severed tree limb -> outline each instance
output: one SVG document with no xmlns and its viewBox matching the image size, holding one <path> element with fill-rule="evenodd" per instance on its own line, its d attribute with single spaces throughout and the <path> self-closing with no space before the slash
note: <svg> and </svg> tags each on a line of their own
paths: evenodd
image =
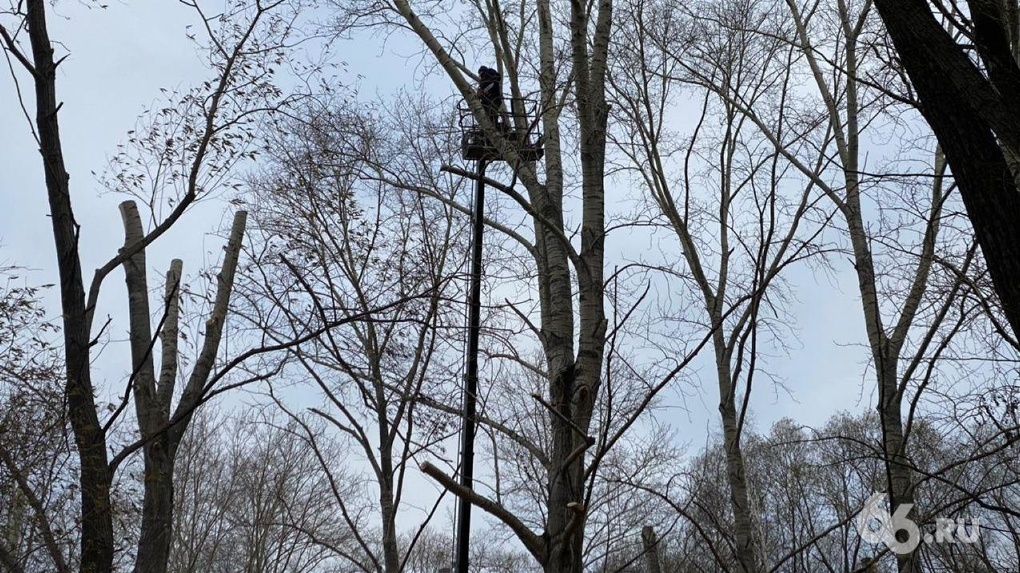
<svg viewBox="0 0 1020 573">
<path fill-rule="evenodd" d="M 435 480 L 453 494 L 468 501 L 501 521 L 512 529 L 532 555 L 540 562 L 545 562 L 547 558 L 547 549 L 541 537 L 537 535 L 506 508 L 466 487 L 447 475 L 429 462 L 425 461 L 420 466 L 421 471 Z"/>
<path fill-rule="evenodd" d="M 178 343 L 179 329 L 180 287 L 183 262 L 179 259 L 173 259 L 166 276 L 164 300 L 165 300 L 165 324 L 160 334 L 162 351 L 160 371 L 156 389 L 157 395 L 157 401 L 162 409 L 161 416 L 164 423 L 169 420 L 170 409 L 178 368 Z"/>
<path fill-rule="evenodd" d="M 187 413 L 181 417 L 181 423 L 169 429 L 173 449 L 179 443 L 190 421 L 194 405 L 200 402 L 207 382 L 211 376 L 225 325 L 232 290 L 247 220 L 247 211 L 239 211 L 235 214 L 227 245 L 225 249 L 226 253 L 220 272 L 217 276 L 218 282 L 216 294 L 210 315 L 206 322 L 205 337 L 202 348 L 184 390 L 176 411 Z"/>
<path fill-rule="evenodd" d="M 571 512 L 571 516 L 567 525 L 554 540 L 554 543 L 558 545 L 570 542 L 574 535 L 581 527 L 585 523 L 586 511 L 584 504 L 577 502 L 572 502 L 565 505 Z"/>
<path fill-rule="evenodd" d="M 566 424 L 573 430 L 585 441 L 591 439 L 585 431 L 551 404 L 546 401 L 542 396 L 536 393 L 530 395 L 556 417 Z"/>
<path fill-rule="evenodd" d="M 133 377 L 132 387 L 135 397 L 135 408 L 142 436 L 148 436 L 151 428 L 158 424 L 152 416 L 159 406 L 155 402 L 155 373 L 152 352 L 154 340 L 152 336 L 145 249 L 136 247 L 142 240 L 144 233 L 138 209 L 134 201 L 124 201 L 119 205 L 125 232 L 124 251 L 133 251 L 132 256 L 123 262 L 128 296 L 130 345 L 132 361 Z"/>
<path fill-rule="evenodd" d="M 588 449 L 596 444 L 596 439 L 590 435 L 583 438 L 582 443 L 577 446 L 564 460 L 561 465 L 560 471 L 565 471 L 573 462 L 581 457 Z"/>
<path fill-rule="evenodd" d="M 661 566 L 659 556 L 659 547 L 660 541 L 652 525 L 647 525 L 642 529 L 641 534 L 645 556 L 646 566 L 649 573 L 661 573 Z"/>
</svg>

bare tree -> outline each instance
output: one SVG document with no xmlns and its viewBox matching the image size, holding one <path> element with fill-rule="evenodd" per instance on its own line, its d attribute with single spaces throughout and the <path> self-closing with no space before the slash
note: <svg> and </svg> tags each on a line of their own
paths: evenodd
<svg viewBox="0 0 1020 573">
<path fill-rule="evenodd" d="M 134 391 L 135 412 L 142 438 L 145 466 L 145 495 L 135 571 L 165 571 L 170 548 L 174 489 L 174 462 L 179 444 L 195 410 L 208 393 L 225 324 L 246 221 L 246 213 L 242 211 L 235 216 L 226 248 L 224 263 L 219 274 L 215 303 L 206 322 L 205 339 L 176 407 L 172 404 L 180 359 L 178 352 L 179 289 L 181 280 L 181 261 L 175 260 L 167 274 L 162 339 L 161 373 L 156 377 L 151 348 L 153 340 L 150 318 L 144 249 L 134 249 L 144 238 L 141 222 L 133 202 L 126 202 L 121 206 L 125 229 L 125 251 L 136 251 L 124 264 L 128 286 L 133 370 L 130 386 Z"/>
<path fill-rule="evenodd" d="M 890 166 L 891 176 L 867 173 L 862 163 L 862 148 L 869 144 L 870 129 L 897 114 L 910 113 L 910 98 L 898 95 L 895 75 L 881 83 L 869 80 L 882 65 L 880 43 L 869 15 L 870 3 L 812 4 L 809 8 L 787 1 L 787 19 L 778 8 L 760 7 L 761 13 L 743 3 L 734 3 L 733 10 L 758 23 L 752 26 L 742 20 L 710 19 L 710 25 L 742 37 L 749 34 L 799 49 L 782 61 L 788 69 L 778 87 L 804 75 L 817 85 L 821 110 L 813 110 L 802 101 L 759 82 L 770 98 L 733 90 L 725 69 L 687 61 L 710 45 L 711 34 L 695 33 L 688 44 L 673 42 L 670 49 L 688 79 L 726 98 L 734 113 L 746 118 L 779 155 L 776 161 L 792 166 L 794 172 L 829 197 L 845 226 L 861 295 L 868 340 L 876 376 L 892 507 L 913 503 L 914 484 L 910 476 L 908 442 L 912 417 L 939 359 L 961 327 L 973 320 L 973 307 L 966 306 L 955 313 L 955 306 L 970 291 L 972 260 L 959 227 L 942 214 L 952 189 L 945 176 L 945 164 L 937 151 L 929 173 L 910 174 L 906 169 Z M 915 212 L 914 218 L 877 216 L 873 225 L 867 222 L 872 208 Z M 789 110 L 773 117 L 769 102 L 788 102 Z M 867 194 L 871 189 L 897 190 L 897 199 Z M 944 246 L 938 267 L 935 263 L 936 244 Z M 904 141 L 902 155 L 918 153 Z M 901 566 L 912 568 L 910 556 L 901 556 Z M 715 62 L 711 53 L 693 62 Z M 914 254 L 909 265 L 901 258 L 905 252 Z M 884 263 L 880 257 L 888 257 L 896 263 Z M 761 25 L 773 21 L 772 29 Z"/>
<path fill-rule="evenodd" d="M 873 88 L 865 79 L 872 64 L 865 56 L 874 37 L 870 1 L 828 7 L 830 17 L 812 14 L 792 0 L 787 2 L 800 46 L 823 101 L 835 150 L 833 158 L 842 170 L 842 190 L 826 189 L 845 221 L 861 295 L 863 313 L 877 386 L 879 419 L 881 424 L 891 511 L 903 504 L 915 504 L 915 483 L 911 476 L 909 440 L 913 415 L 937 361 L 971 311 L 952 312 L 963 294 L 970 290 L 964 276 L 969 273 L 972 259 L 959 235 L 954 235 L 953 220 L 943 214 L 954 185 L 946 179 L 946 164 L 940 147 L 933 151 L 927 197 L 916 197 L 910 182 L 866 174 L 861 149 L 867 145 L 868 129 L 887 111 L 882 102 L 893 91 Z M 902 189 L 903 202 L 918 214 L 913 222 L 878 219 L 878 225 L 868 226 L 866 204 L 868 187 Z M 884 273 L 880 257 L 914 252 L 915 261 L 908 264 L 901 258 Z M 918 571 L 921 564 L 914 554 L 899 555 L 900 571 Z M 833 26 L 842 31 L 842 41 L 824 42 L 816 36 Z M 908 244 L 900 229 L 908 224 L 920 229 L 920 241 Z M 950 270 L 936 264 L 936 245 L 942 244 L 941 260 L 952 261 Z M 935 288 L 939 273 L 948 273 L 946 288 Z M 832 54 L 824 63 L 820 53 Z M 879 207 L 887 204 L 876 198 Z"/>
<path fill-rule="evenodd" d="M 321 434 L 315 447 L 311 448 L 302 426 L 279 413 L 255 411 L 240 418 L 231 418 L 204 410 L 184 438 L 177 475 L 181 488 L 175 503 L 174 541 L 169 569 L 179 573 L 209 571 L 234 571 L 278 573 L 298 573 L 320 571 L 343 566 L 338 553 L 349 549 L 355 540 L 346 525 L 334 518 L 331 488 L 342 487 L 344 496 L 354 498 L 360 495 L 356 481 L 338 472 L 335 480 L 321 470 L 317 454 L 326 453 L 337 464 L 342 451 L 339 443 L 330 443 Z"/>
<path fill-rule="evenodd" d="M 762 565 L 752 524 L 754 519 L 741 445 L 752 387 L 765 366 L 759 349 L 782 342 L 784 331 L 782 271 L 826 249 L 820 238 L 828 215 L 816 206 L 822 196 L 812 178 L 792 182 L 790 165 L 738 108 L 742 105 L 753 107 L 767 123 L 781 123 L 793 110 L 790 69 L 799 56 L 783 38 L 782 23 L 769 6 L 739 2 L 709 3 L 684 9 L 668 3 L 633 2 L 626 9 L 611 78 L 615 106 L 614 141 L 623 156 L 622 165 L 645 189 L 653 223 L 664 227 L 675 237 L 674 252 L 664 256 L 666 276 L 676 281 L 673 290 L 698 305 L 699 316 L 677 309 L 676 324 L 703 324 L 711 335 L 733 519 L 734 546 L 727 552 L 743 572 L 759 571 Z M 689 138 L 682 138 L 671 125 L 670 116 L 683 95 L 698 101 L 702 111 Z M 798 147 L 797 135 L 784 129 L 775 136 Z M 714 88 L 699 87 L 697 77 L 712 78 Z M 813 167 L 816 178 L 824 166 L 819 161 Z"/>
<path fill-rule="evenodd" d="M 485 175 L 456 166 L 450 120 L 432 102 L 404 97 L 390 110 L 309 98 L 301 108 L 270 79 L 295 40 L 300 8 L 285 1 L 232 1 L 221 15 L 197 9 L 213 74 L 209 83 L 171 95 L 172 104 L 148 115 L 103 182 L 138 201 L 121 204 L 126 241 L 85 288 L 57 121 L 56 58 L 42 0 L 23 0 L 1 15 L 0 42 L 37 92 L 34 129 L 42 151 L 61 281 L 64 388 L 55 396 L 52 367 L 26 356 L 26 347 L 45 359 L 53 350 L 32 339 L 2 349 L 2 376 L 37 378 L 27 391 L 0 394 L 0 486 L 17 493 L 0 513 L 0 564 L 13 571 L 105 572 L 134 557 L 136 571 L 417 571 L 446 564 L 445 537 L 427 529 L 442 498 L 429 500 L 414 528 L 399 530 L 413 460 L 442 487 L 488 513 L 501 524 L 470 555 L 478 571 L 569 573 L 655 568 L 674 571 L 860 571 L 893 563 L 902 571 L 1015 569 L 1018 536 L 1017 389 L 1006 381 L 1017 361 L 956 198 L 955 175 L 984 252 L 1012 236 L 993 196 L 974 198 L 977 184 L 1014 185 L 1019 156 L 1000 93 L 1013 83 L 1016 37 L 1013 3 L 944 5 L 944 26 L 973 40 L 978 55 L 965 66 L 943 44 L 901 55 L 914 84 L 906 84 L 868 0 L 856 2 L 706 2 L 482 3 L 334 0 L 343 33 L 365 26 L 412 33 L 425 53 L 425 73 L 440 72 L 464 99 L 500 158 Z M 763 437 L 751 432 L 749 399 L 769 373 L 769 350 L 786 350 L 790 266 L 838 250 L 852 261 L 877 399 L 877 415 L 837 419 L 818 433 L 784 421 Z M 498 193 L 485 204 L 489 238 L 480 423 L 488 465 L 472 488 L 459 485 L 443 446 L 453 432 L 462 315 L 456 307 L 466 185 L 479 179 Z M 157 304 L 150 303 L 147 250 L 199 200 L 242 186 L 236 170 L 259 154 L 268 156 L 259 175 L 247 180 L 256 238 L 238 212 L 204 312 L 187 313 L 182 262 L 172 262 Z M 925 528 L 944 515 L 987 515 L 997 532 L 980 546 L 925 548 L 903 556 L 865 549 L 849 523 L 867 496 L 883 488 Z M 659 395 L 709 345 L 722 428 L 716 445 L 682 466 L 669 428 L 653 419 Z M 97 402 L 91 359 L 109 324 L 92 327 L 101 285 L 120 266 L 126 274 L 132 373 L 110 415 Z M 474 58 L 501 69 L 510 95 L 536 97 L 545 157 L 526 162 L 516 140 L 492 123 L 471 87 Z M 286 417 L 211 425 L 193 416 L 205 401 L 232 388 L 264 381 Z M 622 227 L 668 238 L 668 248 L 606 273 L 606 243 Z M 944 97 L 909 69 L 921 54 L 944 54 L 958 78 Z M 629 179 L 645 194 L 640 212 L 612 220 L 606 189 Z M 906 133 L 918 108 L 941 138 L 965 121 L 974 151 Z M 988 262 L 1008 321 L 1019 323 L 1004 280 L 1012 266 L 996 254 Z M 191 313 L 203 326 L 193 362 L 180 331 Z M 224 360 L 220 347 L 230 317 L 246 348 Z M 645 317 L 635 316 L 659 283 L 674 297 Z M 701 106 L 688 138 L 675 124 L 683 102 Z M 0 296 L 0 332 L 28 319 Z M 364 483 L 339 461 L 348 447 L 367 461 Z M 865 161 L 869 144 L 896 150 L 880 167 Z M 874 2 L 882 11 L 903 16 L 923 3 Z M 888 29 L 898 48 L 908 35 L 901 20 Z M 143 466 L 140 484 L 117 482 L 138 465 Z M 973 71 L 987 84 L 961 92 Z M 989 159 L 990 172 L 975 175 L 974 159 Z M 947 120 L 936 114 L 958 104 L 961 111 Z M 659 539 L 640 537 L 651 524 Z M 81 513 L 60 509 L 77 500 Z"/>
<path fill-rule="evenodd" d="M 83 281 L 78 241 L 79 225 L 74 216 L 59 130 L 55 72 L 64 59 L 57 59 L 48 31 L 45 1 L 18 2 L 5 12 L 2 35 L 5 51 L 21 64 L 35 91 L 35 133 L 43 160 L 60 280 L 64 365 L 66 371 L 65 406 L 77 447 L 80 500 L 80 571 L 92 573 L 111 571 L 114 559 L 113 486 L 116 469 L 140 448 L 145 458 L 144 497 L 136 571 L 165 571 L 170 542 L 173 499 L 173 465 L 177 447 L 195 409 L 212 394 L 225 390 L 220 381 L 237 365 L 268 348 L 258 347 L 221 365 L 217 360 L 245 223 L 243 212 L 235 220 L 206 325 L 202 348 L 175 407 L 173 403 L 178 373 L 177 329 L 180 264 L 171 265 L 157 334 L 162 336 L 162 361 L 158 378 L 152 356 L 156 342 L 149 309 L 145 249 L 175 225 L 194 202 L 215 192 L 238 162 L 251 156 L 242 147 L 250 139 L 249 118 L 276 109 L 286 97 L 268 80 L 292 34 L 295 14 L 291 3 L 231 2 L 225 12 L 211 17 L 197 4 L 191 4 L 208 36 L 207 51 L 214 77 L 180 99 L 179 115 L 188 121 L 155 121 L 137 146 L 159 166 L 158 176 L 147 181 L 137 172 L 121 172 L 122 189 L 133 193 L 151 184 L 153 216 L 157 216 L 156 204 L 166 200 L 171 209 L 146 232 L 132 202 L 122 205 L 126 247 L 97 270 L 87 293 Z M 121 403 L 108 420 L 100 420 L 91 368 L 91 349 L 106 325 L 97 332 L 92 324 L 103 280 L 124 265 L 128 284 L 132 362 L 131 375 Z M 110 428 L 134 396 L 140 438 L 110 457 Z M 70 571 L 70 564 L 55 553 L 51 556 L 56 571 Z"/>
<path fill-rule="evenodd" d="M 1020 338 L 1020 292 L 1017 287 L 1020 270 L 1014 250 L 1019 242 L 1020 196 L 1017 159 L 1020 155 L 1020 120 L 1010 98 L 1020 87 L 1020 66 L 1017 59 L 1018 33 L 1016 1 L 972 0 L 965 2 L 912 0 L 906 1 L 876 0 L 874 4 L 884 23 L 903 67 L 920 101 L 920 110 L 936 135 L 951 167 L 1000 300 L 1003 312 L 1012 327 L 1014 339 Z M 977 52 L 976 60 L 967 53 L 970 48 Z"/>
<path fill-rule="evenodd" d="M 770 571 L 832 571 L 863 572 L 897 568 L 896 556 L 886 548 L 865 543 L 856 529 L 855 516 L 886 478 L 886 456 L 877 412 L 857 415 L 837 414 L 818 430 L 802 427 L 790 420 L 779 420 L 767 434 L 748 433 L 746 450 L 755 519 L 765 563 Z M 939 424 L 936 418 L 915 419 L 912 471 L 927 485 L 918 489 L 918 501 L 924 512 L 918 514 L 918 523 L 924 533 L 943 540 L 929 545 L 917 555 L 925 571 L 1006 571 L 1016 567 L 1016 552 L 1007 527 L 999 527 L 1004 516 L 987 495 L 981 502 L 973 502 L 992 489 L 1009 496 L 1016 484 L 1002 479 L 1001 457 L 990 453 L 992 442 L 961 432 L 957 426 Z M 729 531 L 729 524 L 713 517 L 728 503 L 722 486 L 724 445 L 717 441 L 688 463 L 677 479 L 672 503 L 691 514 L 683 529 L 675 533 L 684 542 L 667 546 L 666 559 L 674 558 L 691 570 L 712 569 L 710 554 L 718 550 Z M 961 542 L 957 519 L 968 525 L 977 519 L 986 528 L 971 542 Z"/>
<path fill-rule="evenodd" d="M 401 171 L 403 184 L 429 188 L 452 203 L 459 198 L 462 183 L 430 171 L 428 153 L 409 128 L 402 134 L 399 122 L 388 126 L 349 105 L 326 103 L 312 107 L 278 127 L 261 173 L 251 182 L 263 247 L 255 260 L 261 275 L 249 286 L 253 325 L 275 339 L 286 340 L 333 322 L 371 315 L 372 319 L 353 322 L 288 350 L 291 367 L 273 387 L 274 400 L 290 413 L 300 406 L 286 396 L 296 388 L 312 389 L 317 400 L 309 409 L 340 439 L 352 445 L 366 462 L 378 502 L 374 512 L 382 526 L 380 535 L 362 529 L 363 501 L 336 490 L 332 498 L 348 528 L 356 532 L 358 547 L 345 556 L 360 570 L 396 573 L 402 570 L 415 543 L 400 548 L 397 515 L 406 509 L 405 479 L 412 461 L 448 435 L 446 415 L 423 409 L 418 398 L 423 392 L 437 397 L 454 385 L 458 327 L 463 319 L 452 279 L 462 260 L 454 251 L 460 244 L 462 221 L 448 204 L 379 180 L 376 166 L 385 164 L 389 174 Z M 314 449 L 320 437 L 300 414 L 292 413 Z M 320 451 L 323 472 L 339 483 L 331 458 Z M 416 148 L 424 154 L 418 161 L 396 151 Z M 421 515 L 421 528 L 430 521 L 434 507 Z M 429 506 L 420 499 L 414 505 Z"/>
<path fill-rule="evenodd" d="M 721 99 L 722 143 L 709 149 L 720 151 L 711 168 L 718 170 L 724 191 L 734 174 L 755 173 L 754 163 L 733 172 L 733 150 L 748 141 L 758 141 L 774 150 L 763 155 L 784 187 L 793 178 L 829 197 L 845 227 L 861 292 L 867 334 L 875 371 L 888 482 L 892 506 L 913 502 L 917 480 L 911 477 L 908 443 L 914 417 L 948 348 L 963 348 L 953 340 L 977 320 L 995 321 L 994 315 L 967 302 L 984 298 L 975 287 L 978 275 L 963 226 L 946 214 L 953 188 L 945 176 L 945 162 L 937 150 L 929 171 L 913 174 L 894 163 L 872 174 L 863 166 L 862 151 L 879 125 L 889 126 L 911 112 L 912 100 L 900 91 L 901 79 L 889 70 L 881 40 L 869 15 L 871 3 L 786 5 L 737 2 L 718 5 L 639 4 L 633 11 L 635 32 L 622 45 L 633 54 L 621 71 L 618 92 L 632 129 L 623 149 L 648 149 L 653 153 L 632 154 L 632 163 L 647 172 L 667 174 L 644 178 L 658 203 L 665 204 L 670 226 L 688 222 L 702 204 L 686 197 L 681 210 L 658 190 L 668 186 L 669 155 L 683 155 L 685 167 L 702 159 L 693 144 L 686 153 L 669 138 L 668 107 L 677 90 L 664 81 L 674 77 L 709 91 L 702 104 L 706 111 Z M 751 499 L 738 482 L 733 498 L 736 534 L 744 569 L 754 566 Z M 679 226 L 679 237 L 693 277 L 706 274 L 697 255 L 706 233 L 692 233 Z M 723 229 L 713 235 L 745 245 L 746 238 L 734 224 L 726 225 L 729 204 L 723 191 L 723 208 L 711 210 Z M 819 91 L 820 113 L 788 89 L 802 77 L 813 80 Z M 713 123 L 698 122 L 693 139 L 712 134 Z M 725 263 L 734 256 L 723 244 L 713 249 Z M 918 154 L 909 142 L 904 142 L 901 158 Z M 902 555 L 901 567 L 918 567 L 917 559 Z M 894 197 L 867 194 L 871 189 L 895 190 Z M 812 237 L 806 251 L 826 248 Z M 687 193 L 695 176 L 681 180 Z M 868 218 L 874 208 L 881 210 L 871 223 Z M 725 275 L 728 266 L 722 263 L 716 273 Z M 753 352 L 747 374 L 754 375 Z M 727 419 L 725 400 L 719 407 Z M 730 435 L 724 441 L 733 453 Z M 720 382 L 724 398 L 728 384 Z M 912 252 L 909 265 L 902 257 Z"/>
<path fill-rule="evenodd" d="M 548 496 L 544 531 L 538 534 L 500 504 L 463 487 L 432 464 L 423 465 L 424 471 L 458 496 L 466 498 L 507 525 L 547 572 L 580 572 L 582 565 L 586 478 L 591 474 L 584 454 L 594 441 L 589 435 L 596 400 L 601 382 L 607 326 L 604 307 L 605 169 L 606 120 L 605 79 L 613 6 L 612 0 L 602 0 L 590 10 L 580 3 L 573 3 L 562 21 L 554 16 L 552 4 L 543 0 L 535 7 L 512 3 L 470 6 L 483 26 L 463 31 L 484 42 L 491 42 L 495 65 L 506 74 L 510 94 L 520 98 L 529 79 L 537 80 L 545 148 L 544 173 L 533 164 L 522 163 L 511 142 L 502 136 L 486 116 L 472 86 L 467 62 L 455 59 L 461 52 L 445 41 L 448 31 L 432 28 L 443 25 L 438 5 L 415 7 L 403 0 L 396 0 L 381 6 L 341 2 L 343 12 L 355 15 L 351 25 L 367 24 L 409 28 L 471 107 L 479 123 L 515 171 L 513 176 L 527 190 L 527 198 L 509 186 L 493 186 L 510 195 L 529 216 L 534 232 L 534 243 L 529 250 L 534 261 L 540 310 L 533 332 L 545 354 L 547 422 L 552 434 L 552 453 L 547 466 Z M 566 190 L 575 186 L 565 180 L 567 152 L 561 131 L 568 120 L 561 105 L 568 98 L 576 112 L 571 124 L 576 126 L 578 167 L 576 188 L 580 190 L 580 247 L 573 245 L 568 235 Z M 567 40 L 569 71 L 560 69 L 555 41 Z M 563 31 L 558 33 L 555 22 L 565 22 Z M 510 14 L 520 15 L 513 23 L 507 20 Z"/>
</svg>

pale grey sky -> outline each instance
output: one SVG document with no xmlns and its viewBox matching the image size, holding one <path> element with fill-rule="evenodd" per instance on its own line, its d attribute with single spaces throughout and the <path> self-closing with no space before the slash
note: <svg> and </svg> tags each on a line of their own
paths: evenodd
<svg viewBox="0 0 1020 573">
<path fill-rule="evenodd" d="M 87 9 L 77 2 L 61 2 L 50 17 L 50 34 L 72 53 L 59 70 L 57 95 L 64 105 L 59 116 L 76 215 L 81 227 L 83 270 L 88 281 L 93 270 L 113 255 L 123 240 L 117 206 L 122 196 L 99 194 L 100 189 L 91 172 L 100 172 L 145 106 L 157 101 L 161 89 L 187 86 L 208 75 L 185 35 L 185 26 L 195 20 L 194 12 L 176 2 L 112 2 L 107 10 Z M 844 262 L 832 283 L 824 276 L 815 277 L 805 267 L 796 271 L 797 294 L 792 309 L 800 342 L 791 342 L 791 355 L 770 360 L 771 370 L 784 378 L 792 398 L 760 378 L 751 402 L 761 432 L 779 418 L 789 416 L 803 424 L 818 426 L 838 410 L 860 411 L 874 403 L 873 383 L 861 383 L 867 354 L 860 345 L 864 332 L 854 275 Z M 0 262 L 31 268 L 31 283 L 56 283 L 55 266 L 40 159 L 27 124 L 16 103 L 15 90 L 8 72 L 0 73 L 0 192 L 4 207 L 0 211 Z M 216 263 L 222 243 L 216 233 L 228 215 L 224 203 L 211 202 L 194 210 L 181 224 L 148 251 L 148 263 L 154 271 L 167 268 L 171 257 L 184 258 L 186 274 Z M 361 82 L 363 94 L 399 88 L 420 89 L 420 79 L 408 72 L 412 42 L 394 38 L 385 49 L 365 37 L 354 50 L 345 51 L 351 82 Z M 696 448 L 704 444 L 707 430 L 717 432 L 717 390 L 712 369 L 701 362 L 701 393 L 688 400 L 689 413 L 671 409 L 669 416 L 681 439 Z M 99 363 L 109 392 L 119 392 L 128 368 L 122 345 L 112 345 Z M 121 316 L 125 302 L 122 275 L 117 271 L 105 282 L 99 315 Z M 123 341 L 126 324 L 115 320 L 111 337 Z"/>
<path fill-rule="evenodd" d="M 63 2 L 49 12 L 49 34 L 70 56 L 58 69 L 57 88 L 58 100 L 63 103 L 59 116 L 63 147 L 76 219 L 81 226 L 82 262 L 85 280 L 90 281 L 93 270 L 114 256 L 123 239 L 117 206 L 125 197 L 103 194 L 92 172 L 101 173 L 128 130 L 133 128 L 144 107 L 156 102 L 161 88 L 187 85 L 206 75 L 197 56 L 184 36 L 184 25 L 194 20 L 193 14 L 177 2 L 111 3 L 108 9 L 89 9 L 79 2 Z M 7 208 L 0 210 L 0 260 L 31 269 L 30 280 L 35 284 L 57 282 L 55 258 L 40 156 L 23 113 L 18 106 L 9 72 L 0 75 L 0 172 L 0 194 Z M 150 249 L 148 262 L 153 268 L 166 269 L 172 257 L 183 257 L 186 271 L 195 272 L 211 257 L 218 257 L 220 242 L 206 234 L 217 230 L 223 207 L 200 208 L 178 229 Z M 123 277 L 115 272 L 104 284 L 97 317 L 121 314 L 125 303 Z M 100 357 L 101 371 L 109 384 L 119 387 L 128 366 L 115 345 Z M 18 72 L 29 113 L 34 113 L 34 95 L 24 73 Z M 125 322 L 114 322 L 110 331 L 113 341 L 124 339 Z M 56 314 L 59 303 L 48 306 Z M 56 301 L 56 288 L 48 294 Z"/>
<path fill-rule="evenodd" d="M 177 2 L 112 2 L 107 9 L 89 9 L 77 2 L 64 2 L 51 12 L 50 34 L 72 53 L 61 67 L 58 79 L 61 127 L 76 214 L 82 226 L 83 265 L 86 275 L 114 254 L 122 241 L 117 208 L 122 196 L 103 194 L 91 171 L 100 172 L 145 107 L 158 101 L 161 88 L 187 87 L 208 75 L 185 33 L 185 26 L 195 22 L 195 13 Z M 789 416 L 809 425 L 822 424 L 827 416 L 839 409 L 859 410 L 871 403 L 870 388 L 866 388 L 861 404 L 861 380 L 865 351 L 845 344 L 862 342 L 863 326 L 853 276 L 842 269 L 835 276 L 842 289 L 822 275 L 815 280 L 807 269 L 797 271 L 798 293 L 794 310 L 800 341 L 794 343 L 791 358 L 771 360 L 775 372 L 785 378 L 793 399 L 763 384 L 757 388 L 752 401 L 758 422 L 765 427 L 779 417 Z M 0 135 L 0 193 L 7 206 L 0 211 L 1 260 L 33 269 L 32 281 L 55 282 L 55 267 L 40 161 L 26 121 L 16 104 L 10 75 L 0 73 Z M 362 94 L 383 93 L 399 88 L 420 89 L 422 81 L 414 71 L 413 40 L 394 36 L 385 47 L 379 39 L 360 38 L 356 50 L 343 50 L 349 81 L 360 85 Z M 225 220 L 223 203 L 200 206 L 165 240 L 158 242 L 149 252 L 149 265 L 156 269 L 165 268 L 171 257 L 184 257 L 187 272 L 215 262 L 221 242 L 214 234 Z M 694 430 L 715 419 L 715 385 L 706 380 L 703 413 L 691 412 Z M 105 284 L 102 313 L 116 313 L 122 300 L 122 281 L 115 275 Z M 29 88 L 22 73 L 22 90 Z M 688 405 L 700 410 L 696 400 Z M 116 380 L 121 373 L 109 373 Z"/>
</svg>

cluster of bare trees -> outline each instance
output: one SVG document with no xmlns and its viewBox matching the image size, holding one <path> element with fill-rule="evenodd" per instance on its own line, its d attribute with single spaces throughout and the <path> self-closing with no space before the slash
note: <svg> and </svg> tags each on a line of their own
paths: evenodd
<svg viewBox="0 0 1020 573">
<path fill-rule="evenodd" d="M 808 430 L 787 419 L 776 423 L 767 435 L 748 432 L 743 452 L 748 466 L 747 480 L 751 485 L 750 507 L 754 509 L 751 524 L 765 570 L 788 571 L 867 571 L 865 564 L 875 560 L 876 548 L 862 541 L 855 528 L 855 516 L 868 498 L 886 482 L 883 442 L 877 412 L 857 416 L 839 415 L 817 430 Z M 944 537 L 952 542 L 931 545 L 918 559 L 924 571 L 1007 571 L 1016 565 L 1015 516 L 971 502 L 969 494 L 1005 476 L 1016 463 L 1003 456 L 973 456 L 964 468 L 960 463 L 960 453 L 974 454 L 987 446 L 920 421 L 911 437 L 915 440 L 913 470 L 919 474 L 917 501 L 927 514 L 919 519 L 933 522 L 935 514 L 953 522 Z M 734 522 L 725 509 L 729 504 L 725 445 L 719 440 L 687 462 L 677 478 L 660 484 L 635 484 L 646 487 L 679 517 L 674 522 L 664 521 L 659 558 L 663 571 L 700 571 L 723 570 L 727 567 L 720 564 L 731 548 Z M 634 542 L 599 570 L 604 571 L 627 570 L 642 571 L 641 566 L 620 566 L 632 560 L 644 549 Z"/>
<path fill-rule="evenodd" d="M 315 7 L 298 0 L 233 0 L 224 6 L 182 1 L 196 15 L 196 46 L 208 61 L 209 81 L 173 92 L 141 120 L 100 181 L 122 195 L 123 244 L 85 284 L 79 238 L 92 224 L 75 220 L 59 122 L 58 73 L 65 49 L 47 33 L 47 2 L 18 0 L 0 10 L 0 41 L 30 110 L 24 114 L 43 158 L 57 264 L 59 308 L 7 268 L 0 289 L 0 567 L 11 572 L 183 571 L 437 573 L 452 562 L 451 500 L 465 498 L 486 515 L 470 554 L 472 572 L 1015 571 L 1020 564 L 1017 356 L 1018 141 L 1011 100 L 1020 85 L 1020 7 L 1011 0 L 570 1 L 336 0 Z M 774 373 L 782 361 L 797 361 L 797 294 L 820 275 L 832 277 L 860 310 L 860 320 L 831 329 L 862 344 L 861 392 L 872 411 L 835 414 L 821 429 L 784 418 L 767 433 L 755 429 L 753 405 L 783 383 Z M 332 84 L 322 65 L 349 36 L 359 41 L 403 33 L 421 46 L 424 73 L 444 80 L 466 101 L 501 158 L 483 177 L 462 165 L 451 101 L 405 92 L 373 105 Z M 457 480 L 470 191 L 479 176 L 488 186 L 479 422 L 479 465 L 473 489 Z M 176 258 L 155 278 L 146 250 L 186 223 L 196 206 L 225 198 L 245 208 L 233 215 L 218 268 L 189 274 Z M 539 101 L 535 125 L 545 149 L 541 161 L 526 161 L 507 132 L 492 124 L 473 88 L 478 61 L 499 69 L 508 96 Z M 948 519 L 979 520 L 980 528 L 954 527 L 954 543 L 916 543 L 901 551 L 868 540 L 857 517 L 877 491 L 888 494 L 884 510 L 916 522 L 920 536 L 942 537 Z M 692 389 L 716 405 L 710 439 L 675 422 L 676 396 Z M 103 286 L 122 269 L 127 283 L 118 310 L 97 318 L 112 289 Z M 94 366 L 99 351 L 124 355 L 120 381 Z M 234 395 L 230 409 L 210 400 Z"/>
</svg>

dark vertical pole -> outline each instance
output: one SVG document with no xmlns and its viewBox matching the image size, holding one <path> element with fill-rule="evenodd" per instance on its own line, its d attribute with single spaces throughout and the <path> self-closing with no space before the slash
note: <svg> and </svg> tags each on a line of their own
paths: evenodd
<svg viewBox="0 0 1020 573">
<path fill-rule="evenodd" d="M 468 320 L 469 324 L 464 392 L 463 397 L 463 417 L 460 474 L 460 484 L 467 488 L 473 489 L 473 474 L 476 403 L 478 376 L 478 356 L 480 323 L 483 222 L 485 160 L 479 160 L 477 164 L 477 178 L 472 219 L 472 255 L 468 310 Z M 464 498 L 459 498 L 455 555 L 456 563 L 456 573 L 469 573 L 469 552 L 471 503 Z"/>
</svg>

